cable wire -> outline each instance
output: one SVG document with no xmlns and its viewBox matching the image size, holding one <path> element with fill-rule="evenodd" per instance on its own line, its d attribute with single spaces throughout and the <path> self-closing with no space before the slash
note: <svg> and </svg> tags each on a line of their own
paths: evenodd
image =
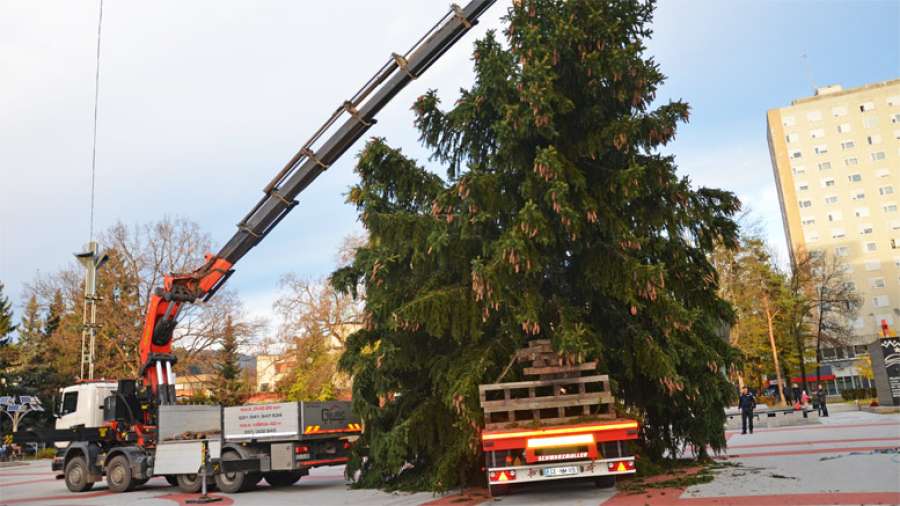
<svg viewBox="0 0 900 506">
<path fill-rule="evenodd" d="M 97 126 L 98 120 L 98 107 L 100 74 L 101 38 L 102 28 L 103 0 L 99 0 L 99 14 L 97 36 L 96 68 L 95 79 L 95 97 L 94 108 L 93 131 L 91 170 L 90 211 L 90 217 L 89 240 L 93 242 L 94 220 L 95 196 L 96 164 Z"/>
</svg>

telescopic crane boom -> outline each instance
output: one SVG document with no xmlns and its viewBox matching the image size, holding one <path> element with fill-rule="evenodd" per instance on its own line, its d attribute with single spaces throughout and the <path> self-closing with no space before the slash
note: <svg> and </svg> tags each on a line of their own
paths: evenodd
<svg viewBox="0 0 900 506">
<path fill-rule="evenodd" d="M 172 335 L 183 307 L 200 299 L 208 301 L 232 274 L 234 265 L 269 233 L 297 204 L 296 197 L 361 137 L 376 122 L 375 115 L 410 82 L 421 75 L 476 23 L 480 17 L 496 0 L 471 0 L 464 8 L 456 5 L 404 54 L 394 54 L 360 90 L 338 108 L 263 189 L 263 197 L 238 224 L 236 234 L 215 254 L 207 254 L 205 263 L 193 272 L 167 274 L 162 286 L 155 290 L 149 302 L 140 343 L 141 373 L 144 386 L 149 388 L 157 404 L 175 404 L 175 380 L 172 368 L 176 358 L 172 353 Z"/>
</svg>

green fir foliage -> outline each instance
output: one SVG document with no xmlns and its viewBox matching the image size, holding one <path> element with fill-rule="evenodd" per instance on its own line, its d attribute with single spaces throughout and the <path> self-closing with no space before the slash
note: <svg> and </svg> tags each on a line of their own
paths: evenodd
<svg viewBox="0 0 900 506">
<path fill-rule="evenodd" d="M 508 49 L 491 33 L 474 45 L 475 82 L 450 109 L 442 109 L 434 91 L 419 98 L 413 107 L 422 141 L 447 171 L 446 179 L 429 172 L 379 138 L 370 141 L 358 159 L 359 184 L 348 194 L 369 233 L 369 244 L 359 249 L 352 265 L 334 272 L 331 282 L 349 293 L 364 285 L 368 325 L 350 337 L 340 365 L 354 377 L 354 406 L 367 425 L 361 446 L 369 448 L 367 459 L 355 459 L 349 469 L 362 468 L 361 486 L 441 490 L 482 481 L 478 436 L 484 419 L 478 401 L 478 384 L 496 382 L 515 351 L 534 338 L 550 338 L 557 351 L 600 362 L 625 407 L 641 417 L 646 456 L 657 458 L 688 446 L 724 448 L 724 408 L 734 393 L 722 370 L 730 365 L 731 350 L 719 331 L 733 316 L 729 305 L 717 296 L 717 275 L 707 257 L 716 245 L 735 246 L 737 200 L 730 192 L 693 186 L 677 174 L 674 159 L 658 150 L 674 137 L 677 125 L 688 118 L 688 104 L 675 101 L 650 108 L 664 77 L 655 62 L 644 54 L 654 3 L 637 1 L 525 0 L 514 3 L 505 19 Z"/>
<path fill-rule="evenodd" d="M 247 397 L 247 386 L 243 378 L 239 363 L 239 343 L 232 319 L 229 315 L 224 324 L 225 325 L 221 341 L 221 348 L 218 352 L 218 359 L 215 366 L 216 372 L 216 382 L 212 389 L 214 398 L 218 404 L 225 406 L 233 406 L 241 404 Z"/>
</svg>

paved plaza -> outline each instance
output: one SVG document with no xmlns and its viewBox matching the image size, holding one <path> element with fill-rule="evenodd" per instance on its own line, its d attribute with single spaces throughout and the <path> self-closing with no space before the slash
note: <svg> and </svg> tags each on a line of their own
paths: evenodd
<svg viewBox="0 0 900 506">
<path fill-rule="evenodd" d="M 855 411 L 837 412 L 813 425 L 756 429 L 756 433 L 744 435 L 730 429 L 727 433 L 729 447 L 711 482 L 685 487 L 666 487 L 664 483 L 636 493 L 623 490 L 594 488 L 591 483 L 562 481 L 555 484 L 538 484 L 492 500 L 479 490 L 438 497 L 427 493 L 389 493 L 366 490 L 350 490 L 339 467 L 316 469 L 292 488 L 270 489 L 263 484 L 254 492 L 232 495 L 213 493 L 224 499 L 218 505 L 383 505 L 387 506 L 440 505 L 465 506 L 479 504 L 518 505 L 691 506 L 711 505 L 774 506 L 819 505 L 900 504 L 900 414 L 883 415 Z M 145 506 L 183 505 L 190 497 L 158 478 L 125 496 L 107 491 L 104 483 L 98 483 L 92 491 L 79 494 L 69 493 L 62 481 L 55 479 L 49 469 L 49 461 L 39 461 L 0 469 L 0 505 L 103 506 L 130 504 Z"/>
</svg>

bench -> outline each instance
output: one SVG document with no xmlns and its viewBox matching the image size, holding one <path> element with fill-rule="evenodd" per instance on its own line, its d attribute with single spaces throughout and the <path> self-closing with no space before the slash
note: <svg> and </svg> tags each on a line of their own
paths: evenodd
<svg viewBox="0 0 900 506">
<path fill-rule="evenodd" d="M 817 411 L 809 406 L 797 411 L 791 407 L 780 408 L 778 407 L 773 408 L 761 404 L 753 413 L 754 423 L 754 428 L 761 427 L 774 427 L 794 425 L 801 425 L 813 423 L 817 423 Z M 725 413 L 726 415 L 726 427 L 732 429 L 740 429 L 742 425 L 741 414 L 739 409 L 735 408 L 727 408 Z"/>
</svg>

